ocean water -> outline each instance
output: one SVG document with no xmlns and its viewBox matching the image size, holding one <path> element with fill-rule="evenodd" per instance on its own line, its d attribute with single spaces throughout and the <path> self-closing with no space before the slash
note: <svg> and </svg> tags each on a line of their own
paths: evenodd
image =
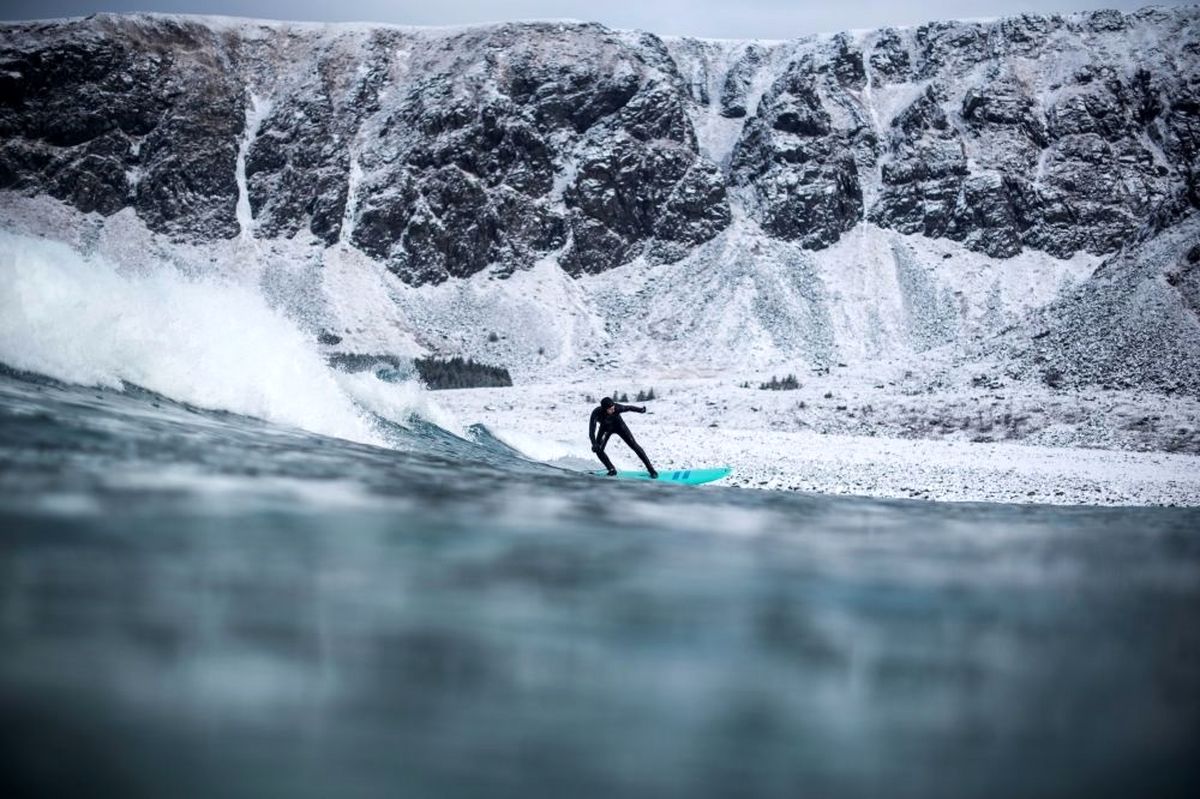
<svg viewBox="0 0 1200 799">
<path fill-rule="evenodd" d="M 526 462 L 476 428 L 463 440 L 417 420 L 391 428 L 392 446 L 355 443 L 233 414 L 205 411 L 145 391 L 80 388 L 9 372 L 0 379 L 0 735 L 5 795 L 288 796 L 919 796 L 1186 795 L 1198 786 L 1195 747 L 1200 726 L 1200 518 L 1196 511 L 950 505 L 613 482 Z"/>
<path fill-rule="evenodd" d="M 0 501 L 0 796 L 772 797 L 1193 796 L 1200 785 L 1200 513 L 1195 509 L 1107 509 L 908 502 L 603 480 L 529 461 L 468 420 L 449 419 L 419 387 L 329 369 L 295 321 L 247 288 L 126 272 L 43 245 L 9 241 L 0 253 Z"/>
</svg>

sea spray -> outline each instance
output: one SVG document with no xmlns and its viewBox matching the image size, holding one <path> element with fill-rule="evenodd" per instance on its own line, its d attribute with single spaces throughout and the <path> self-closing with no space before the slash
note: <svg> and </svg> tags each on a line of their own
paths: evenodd
<svg viewBox="0 0 1200 799">
<path fill-rule="evenodd" d="M 417 379 L 394 381 L 381 379 L 371 372 L 346 372 L 334 371 L 338 385 L 361 408 L 385 419 L 401 422 L 413 416 L 419 417 L 461 438 L 467 437 L 464 426 L 455 416 L 435 403 Z"/>
<path fill-rule="evenodd" d="M 89 258 L 60 243 L 0 232 L 0 362 L 70 383 L 120 388 L 127 382 L 197 406 L 243 414 L 363 443 L 385 444 L 372 419 L 375 415 L 400 423 L 415 413 L 452 424 L 414 385 L 388 384 L 369 375 L 345 377 L 328 366 L 311 337 L 265 300 L 256 288 L 220 280 L 190 278 L 166 267 L 141 275 L 122 275 L 117 265 L 100 258 Z"/>
</svg>

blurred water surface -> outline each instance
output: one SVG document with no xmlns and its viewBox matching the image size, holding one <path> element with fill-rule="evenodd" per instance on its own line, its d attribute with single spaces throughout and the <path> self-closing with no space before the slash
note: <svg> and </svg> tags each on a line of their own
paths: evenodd
<svg viewBox="0 0 1200 799">
<path fill-rule="evenodd" d="M 1200 784 L 1200 514 L 1194 509 L 1098 509 L 936 504 L 611 482 L 526 462 L 478 428 L 467 441 L 420 421 L 387 430 L 393 449 L 356 444 L 175 403 L 147 392 L 86 389 L 0 374 L 0 791 L 3 795 L 528 797 L 705 796 L 1190 796 Z"/>
</svg>

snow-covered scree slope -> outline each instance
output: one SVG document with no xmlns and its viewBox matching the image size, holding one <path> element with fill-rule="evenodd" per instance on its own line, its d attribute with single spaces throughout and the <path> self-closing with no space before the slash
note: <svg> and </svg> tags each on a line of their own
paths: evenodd
<svg viewBox="0 0 1200 799">
<path fill-rule="evenodd" d="M 1027 324 L 983 346 L 988 355 L 1000 354 L 1003 362 L 1015 364 L 1017 375 L 1038 377 L 1046 383 L 1078 387 L 1090 384 L 1113 388 L 1143 387 L 1169 393 L 1200 395 L 1200 217 L 1193 216 L 1168 231 L 1107 259 L 1088 280 L 1064 294 L 1061 298 L 1033 315 Z"/>
<path fill-rule="evenodd" d="M 1043 405 L 1039 391 L 1088 385 L 1185 393 L 1200 385 L 1195 354 L 1196 289 L 1189 248 L 1198 196 L 1200 10 L 1176 8 L 952 22 L 777 42 L 671 40 L 592 24 L 528 23 L 445 29 L 300 24 L 199 17 L 137 15 L 0 25 L 0 226 L 16 234 L 46 236 L 134 271 L 168 267 L 187 275 L 235 275 L 331 351 L 395 355 L 461 355 L 508 367 L 517 381 L 568 382 L 586 374 L 673 378 L 734 373 L 745 379 L 850 365 L 890 386 L 894 374 L 918 373 L 907 400 L 892 402 L 883 431 L 914 435 L 914 394 L 937 390 L 939 407 L 961 409 L 959 389 L 1026 380 L 1028 405 Z M 795 416 L 816 430 L 863 432 L 834 409 L 826 417 Z M 1090 432 L 1072 443 L 1128 442 Z M 1149 419 L 1157 399 L 1133 399 Z M 1189 409 L 1171 410 L 1188 428 Z"/>
</svg>

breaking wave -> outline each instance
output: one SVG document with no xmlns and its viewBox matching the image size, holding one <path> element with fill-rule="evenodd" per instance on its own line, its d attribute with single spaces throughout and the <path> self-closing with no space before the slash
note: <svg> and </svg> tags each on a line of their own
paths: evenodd
<svg viewBox="0 0 1200 799">
<path fill-rule="evenodd" d="M 167 267 L 148 274 L 127 274 L 109 260 L 87 257 L 61 243 L 0 232 L 0 361 L 13 368 L 45 375 L 64 382 L 120 389 L 128 383 L 201 408 L 234 412 L 335 437 L 379 445 L 391 444 L 379 421 L 402 423 L 415 414 L 453 431 L 459 427 L 453 418 L 436 406 L 417 382 L 386 382 L 369 373 L 345 374 L 331 368 L 317 349 L 312 336 L 265 300 L 256 287 L 214 279 L 194 279 Z"/>
</svg>

